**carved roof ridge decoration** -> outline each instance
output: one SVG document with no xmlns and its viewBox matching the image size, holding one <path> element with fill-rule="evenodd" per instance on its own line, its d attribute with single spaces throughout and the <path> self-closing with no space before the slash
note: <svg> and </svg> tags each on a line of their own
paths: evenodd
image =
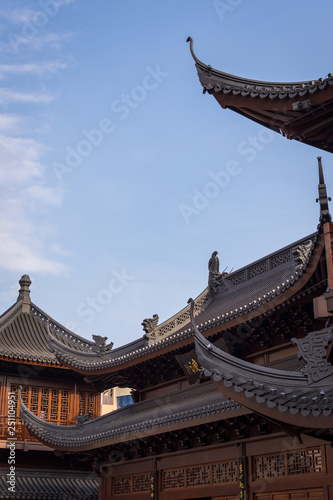
<svg viewBox="0 0 333 500">
<path fill-rule="evenodd" d="M 297 284 L 301 288 L 301 278 L 307 269 L 316 247 L 318 247 L 316 259 L 319 261 L 323 244 L 323 237 L 318 241 L 318 232 L 313 234 L 275 252 L 270 255 L 226 276 L 224 280 L 228 282 L 227 290 L 223 289 L 213 297 L 209 292 L 208 286 L 195 300 L 195 308 L 201 306 L 197 316 L 200 330 L 203 331 L 239 318 L 240 322 L 244 316 L 257 310 L 257 314 L 260 315 L 261 306 L 267 309 L 271 301 L 282 303 L 284 295 L 292 286 Z M 144 338 L 125 346 L 114 349 L 108 355 L 98 356 L 92 352 L 79 353 L 67 346 L 50 338 L 50 348 L 62 363 L 80 372 L 98 373 L 137 359 L 183 340 L 193 338 L 193 329 L 189 318 L 190 306 L 188 305 L 172 318 L 177 318 L 179 314 L 186 314 L 188 321 L 176 331 L 151 343 Z M 198 298 L 203 301 L 204 307 L 197 303 Z M 242 280 L 238 279 L 241 274 Z"/>
<path fill-rule="evenodd" d="M 276 82 L 255 80 L 241 77 L 215 69 L 199 60 L 194 53 L 192 37 L 188 37 L 187 41 L 190 42 L 190 50 L 195 63 L 198 75 L 203 91 L 213 95 L 219 103 L 223 109 L 230 109 L 276 132 L 280 133 L 289 139 L 294 139 L 333 153 L 333 142 L 332 138 L 333 122 L 332 114 L 333 106 L 333 72 L 324 77 L 312 80 L 292 82 Z"/>
<path fill-rule="evenodd" d="M 198 360 L 203 367 L 205 375 L 211 376 L 221 392 L 226 398 L 230 397 L 257 413 L 281 422 L 307 428 L 331 428 L 333 424 L 333 383 L 332 366 L 329 370 L 326 365 L 321 369 L 323 347 L 331 340 L 333 327 L 328 327 L 313 333 L 315 340 L 309 334 L 304 340 L 305 351 L 309 351 L 309 344 L 313 350 L 318 349 L 317 344 L 321 348 L 317 369 L 307 365 L 299 372 L 286 371 L 252 364 L 223 351 L 212 344 L 201 334 L 196 325 L 192 314 L 191 320 L 195 334 L 195 343 Z M 317 376 L 319 371 L 321 376 Z"/>
<path fill-rule="evenodd" d="M 206 382 L 186 389 L 180 392 L 166 395 L 155 400 L 144 401 L 127 406 L 78 425 L 56 425 L 39 418 L 25 406 L 20 395 L 20 413 L 22 422 L 39 440 L 51 447 L 59 450 L 76 451 L 98 448 L 124 441 L 130 441 L 144 436 L 155 435 L 177 429 L 186 428 L 210 421 L 221 420 L 240 415 L 253 413 L 233 400 L 226 400 L 211 382 Z"/>
</svg>

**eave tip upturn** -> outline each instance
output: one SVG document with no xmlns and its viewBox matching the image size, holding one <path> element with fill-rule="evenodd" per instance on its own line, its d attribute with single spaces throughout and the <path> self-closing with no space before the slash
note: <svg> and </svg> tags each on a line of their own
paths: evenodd
<svg viewBox="0 0 333 500">
<path fill-rule="evenodd" d="M 187 40 L 185 41 L 190 43 L 190 51 L 193 58 L 196 63 L 200 63 L 203 64 L 196 56 L 193 49 L 193 41 L 192 37 L 188 36 Z"/>
</svg>

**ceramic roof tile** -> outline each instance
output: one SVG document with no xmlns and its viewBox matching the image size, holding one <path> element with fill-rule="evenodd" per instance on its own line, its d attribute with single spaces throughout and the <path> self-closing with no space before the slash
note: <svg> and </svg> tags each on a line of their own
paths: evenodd
<svg viewBox="0 0 333 500">
<path fill-rule="evenodd" d="M 0 470 L 0 496 L 2 499 L 23 498 L 29 500 L 43 500 L 46 498 L 49 500 L 59 500 L 60 498 L 64 500 L 98 500 L 98 488 L 99 482 L 97 478 L 91 473 L 75 471 L 47 470 L 24 469 L 16 468 L 15 473 L 15 493 L 9 492 L 7 480 L 8 468 L 4 468 Z"/>
</svg>

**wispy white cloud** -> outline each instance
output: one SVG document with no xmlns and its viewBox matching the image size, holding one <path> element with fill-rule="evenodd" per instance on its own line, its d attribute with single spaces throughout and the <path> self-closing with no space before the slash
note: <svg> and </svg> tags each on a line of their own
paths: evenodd
<svg viewBox="0 0 333 500">
<path fill-rule="evenodd" d="M 1 237 L 0 246 L 0 268 L 17 272 L 44 272 L 54 274 L 58 274 L 66 269 L 64 265 L 53 259 L 46 256 L 51 249 L 46 246 L 42 237 L 38 232 L 34 224 L 30 221 L 23 202 L 16 198 L 9 198 L 6 200 L 1 200 L 0 205 L 0 233 Z"/>
<path fill-rule="evenodd" d="M 41 155 L 45 153 L 47 149 L 44 145 L 31 138 L 26 138 L 8 137 L 0 133 L 0 155 L 1 159 L 0 168 L 0 184 L 5 185 L 16 183 L 19 184 L 24 182 L 32 178 L 41 178 L 44 168 L 44 167 L 40 160 Z"/>
<path fill-rule="evenodd" d="M 29 7 L 25 6 L 26 7 L 6 8 L 0 8 L 0 18 L 1 18 L 11 23 L 16 25 L 20 25 L 28 23 L 33 22 L 38 15 L 43 13 L 51 18 L 56 16 L 60 8 L 65 6 L 76 2 L 78 0 L 52 0 L 52 2 L 44 2 L 36 8 Z"/>
<path fill-rule="evenodd" d="M 17 131 L 22 123 L 23 122 L 25 121 L 25 118 L 21 116 L 13 114 L 0 114 L 0 133 L 3 132 L 10 132 Z"/>
<path fill-rule="evenodd" d="M 46 93 L 34 93 L 17 91 L 7 88 L 0 88 L 0 103 L 3 104 L 26 103 L 48 103 L 53 100 L 52 96 Z"/>
<path fill-rule="evenodd" d="M 0 155 L 2 159 L 0 170 L 0 183 L 6 186 L 6 190 L 0 202 L 0 269 L 4 269 L 19 272 L 45 272 L 56 274 L 63 272 L 67 267 L 60 262 L 63 257 L 55 252 L 54 247 L 53 228 L 43 222 L 47 206 L 60 206 L 63 196 L 62 186 L 50 187 L 45 183 L 45 167 L 40 159 L 47 150 L 45 146 L 33 139 L 8 137 L 0 134 Z"/>
<path fill-rule="evenodd" d="M 46 205 L 50 205 L 57 206 L 61 205 L 64 193 L 62 187 L 58 186 L 54 188 L 49 186 L 46 186 L 44 182 L 39 184 L 35 184 L 25 189 L 24 193 L 32 200 L 41 204 Z"/>
<path fill-rule="evenodd" d="M 50 211 L 61 205 L 64 193 L 62 185 L 50 186 L 47 181 L 47 170 L 42 158 L 49 149 L 32 135 L 36 132 L 36 127 L 32 128 L 28 138 L 24 136 L 27 123 L 32 124 L 36 121 L 31 117 L 8 112 L 0 114 L 0 183 L 4 188 L 0 203 L 0 269 L 24 273 L 34 273 L 38 272 L 57 274 L 64 272 L 67 268 L 62 262 L 69 256 L 57 241 L 56 231 L 47 217 Z M 46 51 L 50 49 L 59 49 L 72 37 L 71 33 L 50 33 L 48 23 L 57 14 L 61 7 L 70 4 L 73 0 L 52 0 L 52 2 L 37 2 L 31 7 L 21 7 L 20 0 L 0 9 L 0 27 L 2 34 L 0 45 L 0 52 L 5 53 L 18 54 L 21 49 Z M 0 65 L 0 79 L 15 77 L 15 88 L 11 83 L 0 88 L 0 104 L 9 107 L 16 104 L 15 112 L 19 104 L 47 104 L 54 99 L 51 94 L 43 90 L 27 91 L 23 86 L 19 86 L 19 79 L 29 76 L 44 78 L 67 68 L 68 64 L 57 59 L 53 62 L 48 55 L 39 62 L 22 62 L 22 58 L 8 61 L 4 59 Z"/>
<path fill-rule="evenodd" d="M 8 75 L 23 76 L 28 75 L 32 75 L 40 77 L 49 74 L 55 74 L 61 69 L 65 69 L 67 66 L 67 64 L 59 61 L 53 61 L 49 62 L 36 63 L 16 64 L 0 64 L 0 78 L 3 78 Z"/>
<path fill-rule="evenodd" d="M 64 43 L 70 40 L 73 35 L 72 33 L 50 33 L 43 35 L 37 34 L 33 36 L 25 36 L 19 33 L 14 33 L 10 32 L 7 37 L 8 41 L 2 48 L 3 51 L 11 51 L 18 52 L 23 46 L 32 50 L 36 50 L 40 51 L 48 48 L 55 49 L 60 49 Z"/>
</svg>

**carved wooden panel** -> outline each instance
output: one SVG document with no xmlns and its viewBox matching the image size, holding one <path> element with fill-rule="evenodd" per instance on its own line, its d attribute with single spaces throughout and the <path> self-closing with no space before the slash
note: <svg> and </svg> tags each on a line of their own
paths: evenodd
<svg viewBox="0 0 333 500">
<path fill-rule="evenodd" d="M 292 476 L 302 474 L 311 474 L 323 472 L 324 469 L 323 458 L 320 447 L 295 451 L 254 457 L 253 460 L 253 473 L 254 479 L 261 479 L 286 476 Z"/>
<path fill-rule="evenodd" d="M 129 493 L 131 493 L 131 476 L 121 476 L 119 477 L 115 477 L 113 480 L 113 491 L 114 495 L 119 495 Z"/>
<path fill-rule="evenodd" d="M 94 418 L 95 414 L 94 409 L 95 397 L 95 393 L 81 392 L 79 394 L 79 408 L 78 413 L 80 417 L 89 413 L 90 417 L 90 418 Z"/>
<path fill-rule="evenodd" d="M 230 461 L 225 461 L 209 464 L 164 470 L 162 474 L 162 488 L 165 489 L 191 487 L 195 487 L 203 485 L 211 485 L 216 484 L 238 482 L 238 464 L 237 460 L 232 460 Z"/>
<path fill-rule="evenodd" d="M 185 468 L 179 468 L 175 469 L 167 470 L 163 471 L 163 478 L 162 483 L 163 489 L 177 488 L 181 488 L 186 486 L 186 483 Z"/>
<path fill-rule="evenodd" d="M 66 424 L 69 412 L 70 391 L 68 390 L 57 389 L 53 388 L 29 386 L 22 386 L 21 394 L 24 404 L 35 414 L 41 418 L 58 424 L 62 423 Z M 20 386 L 12 384 L 11 387 L 11 391 L 16 393 L 15 402 L 17 407 L 16 416 L 19 417 L 18 390 Z"/>
<path fill-rule="evenodd" d="M 288 471 L 288 475 L 293 475 L 311 473 L 318 473 L 323 471 L 322 463 L 321 448 L 314 448 L 312 449 L 296 451 L 288 453 L 287 459 Z"/>
<path fill-rule="evenodd" d="M 201 465 L 203 466 L 187 467 L 186 475 L 187 483 L 188 488 L 189 487 L 194 486 L 205 485 L 210 484 L 210 466 L 208 465 Z"/>
<path fill-rule="evenodd" d="M 255 479 L 269 478 L 274 477 L 285 476 L 285 458 L 284 454 L 277 454 L 273 455 L 255 457 L 253 460 L 253 468 Z"/>
<path fill-rule="evenodd" d="M 113 495 L 120 495 L 133 493 L 148 492 L 150 491 L 151 483 L 151 473 L 145 473 L 144 474 L 140 474 L 124 476 L 117 476 L 113 478 Z"/>
<path fill-rule="evenodd" d="M 151 475 L 150 473 L 145 473 L 147 474 L 143 474 L 132 476 L 132 491 L 133 493 L 150 491 Z"/>
<path fill-rule="evenodd" d="M 227 461 L 219 463 L 212 464 L 212 480 L 213 484 L 224 483 L 236 482 L 238 479 L 238 463 L 236 459 L 232 461 Z"/>
</svg>

